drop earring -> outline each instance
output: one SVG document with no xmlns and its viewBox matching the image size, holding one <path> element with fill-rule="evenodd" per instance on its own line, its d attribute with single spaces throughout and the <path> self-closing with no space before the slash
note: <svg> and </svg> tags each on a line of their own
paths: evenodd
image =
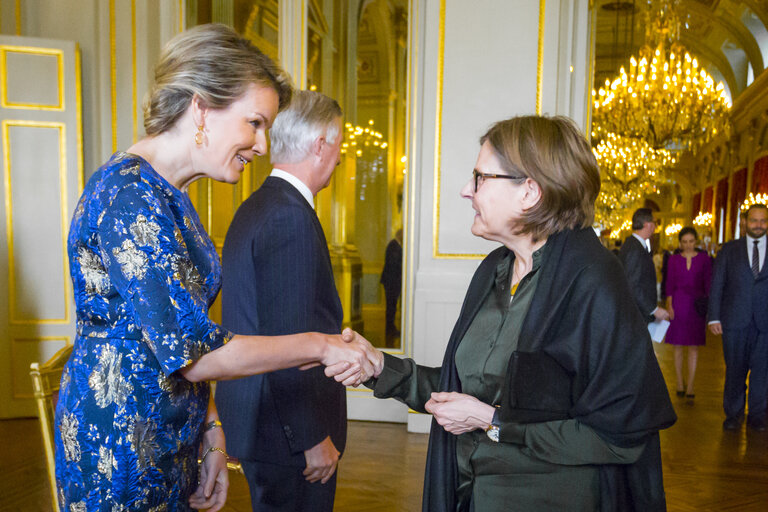
<svg viewBox="0 0 768 512">
<path fill-rule="evenodd" d="M 205 137 L 203 130 L 204 124 L 203 126 L 202 124 L 198 126 L 198 130 L 196 133 L 194 138 L 197 145 L 202 145 L 204 141 Z"/>
</svg>

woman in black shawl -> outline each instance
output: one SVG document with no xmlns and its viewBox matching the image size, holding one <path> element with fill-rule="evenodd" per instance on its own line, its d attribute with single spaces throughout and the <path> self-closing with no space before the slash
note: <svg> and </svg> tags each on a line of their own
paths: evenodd
<svg viewBox="0 0 768 512">
<path fill-rule="evenodd" d="M 525 116 L 498 122 L 481 138 L 481 148 L 473 175 L 462 191 L 476 212 L 472 234 L 504 244 L 486 257 L 474 275 L 440 368 L 428 368 L 384 353 L 376 369 L 376 377 L 366 383 L 379 398 L 395 397 L 417 411 L 433 413 L 422 508 L 429 512 L 525 510 L 582 510 L 649 511 L 665 509 L 658 431 L 673 424 L 676 418 L 651 345 L 646 324 L 633 302 L 618 260 L 600 244 L 591 227 L 594 203 L 600 187 L 598 168 L 588 143 L 572 121 L 561 117 Z"/>
</svg>

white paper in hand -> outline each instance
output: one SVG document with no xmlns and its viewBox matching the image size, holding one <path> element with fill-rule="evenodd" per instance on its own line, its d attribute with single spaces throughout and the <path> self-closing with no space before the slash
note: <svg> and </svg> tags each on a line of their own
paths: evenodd
<svg viewBox="0 0 768 512">
<path fill-rule="evenodd" d="M 656 320 L 649 323 L 648 328 L 652 341 L 658 343 L 662 342 L 670 324 L 669 320 Z"/>
</svg>

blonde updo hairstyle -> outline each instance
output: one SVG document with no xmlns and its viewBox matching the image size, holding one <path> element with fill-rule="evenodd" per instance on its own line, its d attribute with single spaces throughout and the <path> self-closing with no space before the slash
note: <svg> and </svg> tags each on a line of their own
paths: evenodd
<svg viewBox="0 0 768 512">
<path fill-rule="evenodd" d="M 276 64 L 249 41 L 241 37 L 229 27 L 221 24 L 207 24 L 194 27 L 179 34 L 165 45 L 155 69 L 155 81 L 144 102 L 144 125 L 147 136 L 157 135 L 171 129 L 189 106 L 196 93 L 206 106 L 215 109 L 225 108 L 239 98 L 252 83 L 273 88 L 279 97 L 279 111 L 290 103 L 292 92 L 290 77 Z"/>
</svg>

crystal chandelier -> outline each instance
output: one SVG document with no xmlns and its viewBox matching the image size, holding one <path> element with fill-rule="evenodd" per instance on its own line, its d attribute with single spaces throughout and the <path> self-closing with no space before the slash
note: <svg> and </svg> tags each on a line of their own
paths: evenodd
<svg viewBox="0 0 768 512">
<path fill-rule="evenodd" d="M 638 58 L 632 56 L 628 72 L 622 66 L 619 76 L 612 81 L 606 80 L 605 86 L 593 92 L 593 116 L 598 138 L 605 132 L 613 132 L 627 137 L 643 139 L 655 149 L 663 148 L 680 150 L 695 149 L 729 127 L 727 115 L 731 105 L 722 83 L 715 85 L 714 80 L 685 49 L 678 41 L 680 25 L 676 10 L 678 0 L 650 0 L 649 5 L 649 21 L 646 25 L 646 45 L 640 49 Z"/>
<path fill-rule="evenodd" d="M 341 155 L 349 154 L 356 156 L 356 169 L 355 167 L 357 193 L 360 201 L 365 201 L 368 193 L 374 187 L 376 182 L 384 176 L 387 171 L 387 150 L 388 144 L 383 139 L 383 134 L 375 130 L 372 118 L 366 127 L 354 126 L 350 123 L 345 123 L 345 139 L 341 146 Z"/>
<path fill-rule="evenodd" d="M 675 235 L 681 231 L 683 226 L 678 223 L 674 223 L 669 225 L 665 228 L 665 233 L 667 236 L 671 236 Z"/>
<path fill-rule="evenodd" d="M 748 197 L 744 200 L 740 207 L 740 212 L 745 213 L 749 208 L 749 207 L 755 204 L 759 204 L 768 205 L 768 194 L 759 194 L 755 195 L 751 192 Z"/>
<path fill-rule="evenodd" d="M 701 212 L 701 210 L 693 221 L 693 225 L 701 227 L 711 227 L 714 219 L 713 215 L 711 213 Z"/>
<path fill-rule="evenodd" d="M 593 92 L 593 118 L 592 141 L 602 175 L 601 192 L 596 203 L 596 221 L 605 227 L 619 224 L 629 211 L 641 205 L 645 196 L 659 192 L 662 186 L 676 181 L 672 168 L 684 150 L 694 151 L 720 133 L 728 133 L 730 101 L 722 84 L 715 85 L 714 80 L 685 49 L 678 41 L 680 23 L 676 12 L 679 0 L 648 0 L 648 20 L 646 24 L 646 44 L 640 49 L 638 57 L 631 56 L 628 73 L 623 66 L 617 78 L 606 81 L 605 86 Z"/>
<path fill-rule="evenodd" d="M 630 138 L 607 132 L 592 150 L 596 158 L 601 171 L 601 190 L 595 205 L 596 220 L 605 226 L 614 225 L 624 217 L 624 212 L 638 207 L 646 195 L 659 193 L 661 184 L 669 182 L 668 171 L 677 161 L 676 157 L 667 149 L 655 149 L 643 139 Z"/>
</svg>

